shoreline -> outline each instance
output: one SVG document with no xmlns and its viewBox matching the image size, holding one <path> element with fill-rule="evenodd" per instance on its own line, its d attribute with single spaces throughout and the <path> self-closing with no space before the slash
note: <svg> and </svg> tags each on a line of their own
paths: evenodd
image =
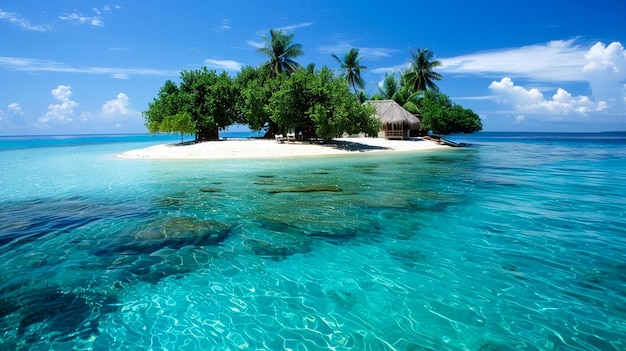
<svg viewBox="0 0 626 351">
<path fill-rule="evenodd" d="M 382 138 L 336 138 L 332 143 L 324 144 L 301 142 L 279 142 L 269 139 L 237 139 L 203 142 L 188 144 L 162 144 L 140 149 L 131 150 L 118 154 L 119 158 L 138 159 L 231 159 L 254 158 L 278 158 L 312 156 L 345 155 L 360 153 L 400 152 L 417 151 L 425 151 L 451 148 L 433 141 L 420 138 L 413 138 L 406 140 L 389 140 Z"/>
</svg>

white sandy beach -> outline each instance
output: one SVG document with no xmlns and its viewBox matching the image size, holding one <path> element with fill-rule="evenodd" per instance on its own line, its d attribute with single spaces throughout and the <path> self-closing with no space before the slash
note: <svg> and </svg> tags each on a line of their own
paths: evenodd
<svg viewBox="0 0 626 351">
<path fill-rule="evenodd" d="M 203 142 L 183 145 L 177 144 L 168 144 L 158 145 L 147 148 L 132 150 L 118 155 L 124 158 L 173 159 L 214 159 L 247 158 L 290 157 L 334 155 L 342 155 L 360 153 L 414 151 L 419 151 L 448 148 L 433 141 L 420 138 L 413 138 L 409 140 L 387 140 L 383 138 L 337 138 L 332 143 L 322 145 L 314 143 L 296 142 L 286 142 L 280 143 L 273 140 L 257 139 L 239 139 Z"/>
</svg>

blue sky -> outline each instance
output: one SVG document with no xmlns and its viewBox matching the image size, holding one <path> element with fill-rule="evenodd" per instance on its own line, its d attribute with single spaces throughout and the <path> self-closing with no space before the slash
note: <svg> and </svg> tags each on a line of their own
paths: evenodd
<svg viewBox="0 0 626 351">
<path fill-rule="evenodd" d="M 331 54 L 341 56 L 354 47 L 360 50 L 368 94 L 375 93 L 386 72 L 399 74 L 406 66 L 410 49 L 429 48 L 443 65 L 436 70 L 445 77 L 437 85 L 455 102 L 473 110 L 481 116 L 485 131 L 603 131 L 626 130 L 626 28 L 623 24 L 626 2 L 610 0 L 584 1 L 391 1 L 383 2 L 353 1 L 223 1 L 197 0 L 179 1 L 12 1 L 0 0 L 0 135 L 118 133 L 146 132 L 141 115 L 167 78 L 178 81 L 180 71 L 207 67 L 235 75 L 242 66 L 258 66 L 266 60 L 256 52 L 271 27 L 295 34 L 295 42 L 302 44 L 305 55 L 298 59 L 299 63 L 338 68 Z"/>
</svg>

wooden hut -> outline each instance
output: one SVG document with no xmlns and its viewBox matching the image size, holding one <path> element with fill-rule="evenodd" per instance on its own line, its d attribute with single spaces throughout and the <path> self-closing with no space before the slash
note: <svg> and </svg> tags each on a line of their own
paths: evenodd
<svg viewBox="0 0 626 351">
<path fill-rule="evenodd" d="M 372 105 L 376 110 L 377 116 L 383 124 L 383 129 L 378 135 L 382 137 L 383 134 L 386 139 L 405 139 L 409 137 L 411 130 L 419 129 L 420 125 L 420 121 L 419 118 L 405 109 L 393 100 L 369 100 L 364 103 Z"/>
</svg>

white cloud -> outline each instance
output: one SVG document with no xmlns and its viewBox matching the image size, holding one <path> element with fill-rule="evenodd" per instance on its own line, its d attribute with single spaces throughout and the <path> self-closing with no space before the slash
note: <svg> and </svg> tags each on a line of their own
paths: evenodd
<svg viewBox="0 0 626 351">
<path fill-rule="evenodd" d="M 374 73 L 379 74 L 393 74 L 398 72 L 402 72 L 408 68 L 410 66 L 407 64 L 402 64 L 398 65 L 389 67 L 381 67 L 370 70 Z"/>
<path fill-rule="evenodd" d="M 620 42 L 615 42 L 608 45 L 599 42 L 580 54 L 584 61 L 578 67 L 578 79 L 588 83 L 592 91 L 591 96 L 574 96 L 564 88 L 556 88 L 552 97 L 545 97 L 543 92 L 536 88 L 528 88 L 516 85 L 510 77 L 506 76 L 499 81 L 493 81 L 488 88 L 495 94 L 496 100 L 509 107 L 513 113 L 541 115 L 554 119 L 575 119 L 592 114 L 602 113 L 616 115 L 624 115 L 626 111 L 626 62 L 626 52 Z M 552 69 L 557 70 L 563 67 L 561 62 L 555 62 Z M 561 47 L 571 47 L 570 44 L 561 42 Z M 547 81 L 549 76 L 542 77 Z M 560 46 L 553 43 L 554 47 Z"/>
<path fill-rule="evenodd" d="M 4 57 L 0 56 L 0 67 L 5 67 L 14 70 L 30 72 L 52 72 L 71 73 L 94 74 L 117 75 L 124 75 L 129 76 L 133 75 L 156 76 L 178 76 L 180 71 L 172 70 L 165 70 L 145 68 L 132 68 L 94 67 L 77 67 L 67 66 L 66 64 L 54 61 L 13 57 Z"/>
<path fill-rule="evenodd" d="M 287 32 L 290 31 L 300 28 L 307 27 L 313 25 L 313 23 L 311 22 L 303 22 L 303 23 L 292 25 L 276 28 L 276 30 L 285 31 Z"/>
<path fill-rule="evenodd" d="M 71 86 L 59 85 L 57 88 L 52 90 L 51 93 L 54 98 L 60 103 L 48 105 L 48 111 L 44 117 L 39 118 L 39 123 L 46 123 L 53 121 L 64 123 L 72 122 L 74 119 L 74 109 L 78 104 L 78 103 L 70 99 L 72 94 Z"/>
<path fill-rule="evenodd" d="M 18 15 L 16 13 L 3 11 L 4 10 L 0 9 L 0 20 L 6 20 L 12 24 L 27 30 L 43 32 L 51 30 L 50 26 L 38 25 L 34 25 L 30 23 L 27 19 L 22 18 Z"/>
<path fill-rule="evenodd" d="M 230 60 L 221 60 L 209 59 L 205 59 L 205 63 L 208 67 L 212 68 L 221 69 L 232 71 L 237 71 L 241 70 L 242 64 L 236 61 Z"/>
<path fill-rule="evenodd" d="M 575 97 L 562 88 L 558 88 L 555 93 L 551 98 L 546 98 L 543 93 L 536 88 L 527 89 L 521 86 L 517 86 L 510 77 L 505 77 L 498 81 L 493 81 L 489 86 L 495 95 L 498 101 L 512 108 L 515 113 L 534 114 L 545 116 L 552 119 L 553 116 L 562 116 L 557 119 L 567 115 L 584 116 L 592 112 L 598 112 L 605 109 L 606 105 L 600 102 L 595 102 L 585 96 L 579 96 Z"/>
<path fill-rule="evenodd" d="M 215 29 L 215 31 L 220 32 L 226 32 L 231 30 L 232 28 L 232 26 L 230 24 L 230 19 L 223 19 L 220 23 Z"/>
<path fill-rule="evenodd" d="M 21 107 L 18 103 L 10 103 L 7 107 L 6 113 L 0 110 L 0 128 L 5 129 L 10 129 L 19 128 L 25 126 L 27 123 L 26 119 Z"/>
<path fill-rule="evenodd" d="M 57 17 L 62 20 L 67 21 L 73 24 L 80 25 L 86 24 L 95 27 L 104 27 L 104 22 L 101 17 L 95 16 L 87 16 L 80 14 L 76 13 L 72 13 L 64 16 Z"/>
<path fill-rule="evenodd" d="M 101 15 L 110 13 L 112 11 L 112 7 L 110 5 L 106 5 L 99 9 L 94 7 L 91 9 L 95 15 L 93 16 L 85 15 L 76 12 L 61 16 L 57 17 L 60 19 L 71 23 L 77 25 L 89 25 L 93 27 L 104 27 L 105 23 Z M 115 6 L 115 9 L 120 9 L 120 6 Z"/>
<path fill-rule="evenodd" d="M 21 109 L 21 106 L 17 103 L 12 103 L 7 106 L 7 110 L 12 113 L 15 114 L 19 115 L 23 115 L 23 113 Z"/>
<path fill-rule="evenodd" d="M 262 48 L 266 45 L 265 44 L 264 42 L 258 42 L 250 40 L 249 41 L 248 39 L 247 44 L 255 48 Z"/>
<path fill-rule="evenodd" d="M 612 103 L 624 104 L 624 100 L 626 96 L 623 83 L 626 79 L 626 52 L 620 42 L 614 42 L 607 46 L 603 43 L 599 42 L 589 49 L 585 56 L 587 63 L 582 70 L 585 76 L 588 80 L 592 89 L 594 97 L 599 100 L 606 101 Z"/>
<path fill-rule="evenodd" d="M 141 117 L 141 113 L 131 108 L 130 98 L 125 93 L 119 93 L 116 98 L 108 101 L 102 105 L 100 113 L 96 115 L 90 113 L 85 115 L 90 119 L 89 123 L 91 128 L 98 130 L 110 130 L 111 128 L 118 129 L 123 127 L 138 131 L 145 130 L 143 117 Z"/>
<path fill-rule="evenodd" d="M 483 52 L 448 58 L 439 59 L 443 65 L 438 68 L 439 73 L 463 74 L 489 76 L 499 76 L 520 77 L 542 81 L 563 82 L 575 82 L 586 81 L 582 69 L 587 62 L 585 58 L 586 50 L 572 40 L 555 40 L 547 43 L 507 49 Z"/>
<path fill-rule="evenodd" d="M 129 108 L 130 102 L 128 96 L 123 93 L 119 93 L 115 99 L 107 101 L 102 107 L 101 111 L 103 116 L 107 117 L 111 116 L 128 115 L 136 113 Z"/>
<path fill-rule="evenodd" d="M 359 49 L 359 55 L 367 59 L 374 59 L 386 57 L 389 57 L 398 50 L 393 49 L 383 48 L 356 47 L 349 42 L 333 45 L 323 46 L 319 49 L 322 53 L 335 54 L 340 57 L 344 54 L 348 52 L 353 48 Z"/>
</svg>

